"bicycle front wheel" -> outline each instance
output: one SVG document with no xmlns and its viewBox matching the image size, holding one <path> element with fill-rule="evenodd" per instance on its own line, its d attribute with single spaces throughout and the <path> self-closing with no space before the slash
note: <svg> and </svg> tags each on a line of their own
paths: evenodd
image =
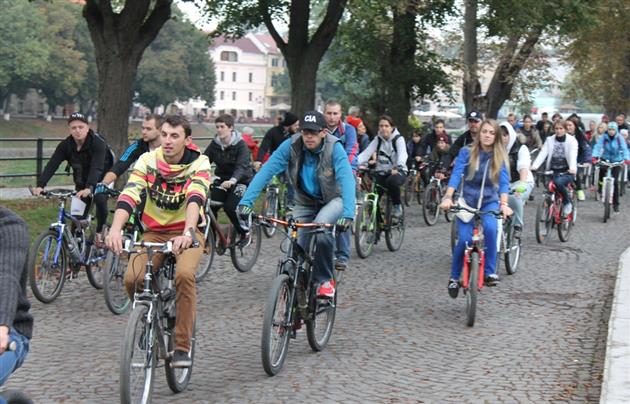
<svg viewBox="0 0 630 404">
<path fill-rule="evenodd" d="M 114 255 L 110 250 L 105 260 L 107 269 L 105 273 L 104 292 L 106 305 L 111 312 L 117 315 L 125 313 L 130 308 L 130 300 L 127 294 L 124 282 L 124 278 L 128 263 L 127 255 Z"/>
<path fill-rule="evenodd" d="M 252 224 L 250 231 L 250 239 L 245 245 L 241 246 L 236 245 L 230 248 L 231 259 L 234 266 L 239 272 L 246 272 L 250 271 L 256 262 L 261 249 L 261 234 L 260 225 Z M 232 239 L 236 236 L 236 230 L 233 228 Z"/>
<path fill-rule="evenodd" d="M 155 316 L 150 322 L 147 318 L 148 307 L 139 303 L 130 315 L 125 332 L 121 351 L 120 374 L 120 395 L 121 403 L 150 403 L 152 394 L 154 370 L 157 362 L 157 354 L 156 321 Z"/>
<path fill-rule="evenodd" d="M 404 206 L 401 204 L 402 214 L 400 218 L 394 219 L 392 217 L 392 201 L 388 196 L 386 210 L 387 226 L 385 234 L 386 245 L 390 251 L 395 251 L 399 250 L 403 242 L 405 230 L 405 223 Z"/>
<path fill-rule="evenodd" d="M 290 278 L 285 274 L 281 274 L 274 279 L 267 301 L 264 314 L 261 344 L 261 352 L 263 368 L 268 375 L 273 376 L 277 374 L 281 369 L 286 358 L 288 351 L 289 339 L 291 331 L 291 324 L 288 324 L 288 319 L 292 306 L 292 300 L 291 287 L 289 281 Z"/>
<path fill-rule="evenodd" d="M 190 380 L 194 364 L 194 359 L 196 344 L 196 321 L 193 324 L 193 332 L 190 344 L 190 348 L 188 354 L 191 359 L 191 366 L 184 368 L 175 368 L 171 366 L 172 356 L 168 355 L 165 361 L 165 371 L 168 387 L 175 393 L 179 393 L 185 390 Z M 175 348 L 175 319 L 169 319 L 169 331 L 167 347 L 168 352 L 174 352 Z"/>
<path fill-rule="evenodd" d="M 278 219 L 278 198 L 277 194 L 274 189 L 268 189 L 264 199 L 263 208 L 264 216 Z M 271 226 L 263 226 L 263 232 L 267 238 L 273 237 L 276 231 L 277 227 L 277 223 L 271 223 Z"/>
<path fill-rule="evenodd" d="M 469 275 L 469 283 L 466 295 L 467 300 L 466 305 L 467 326 L 471 327 L 474 326 L 476 315 L 476 311 L 478 292 L 478 285 L 480 266 L 479 254 L 477 252 L 473 251 L 470 256 Z"/>
<path fill-rule="evenodd" d="M 201 256 L 195 277 L 196 283 L 201 282 L 209 272 L 211 268 L 215 254 L 215 242 L 213 230 L 209 227 L 207 238 L 206 236 L 203 252 Z M 209 219 L 207 226 L 211 226 Z"/>
<path fill-rule="evenodd" d="M 573 219 L 576 213 L 576 205 L 575 200 L 572 203 L 572 211 L 570 215 L 566 217 L 562 216 L 561 221 L 557 228 L 558 232 L 559 239 L 563 242 L 567 242 L 569 240 L 569 236 L 573 223 Z"/>
<path fill-rule="evenodd" d="M 376 215 L 374 214 L 373 201 L 367 199 L 357 208 L 357 216 L 356 227 L 354 236 L 357 253 L 359 257 L 365 259 L 371 254 L 376 238 Z"/>
<path fill-rule="evenodd" d="M 424 198 L 424 202 L 422 206 L 423 216 L 425 223 L 429 226 L 435 225 L 438 219 L 439 215 L 439 196 L 439 189 L 436 183 L 432 183 L 428 185 L 425 191 Z"/>
<path fill-rule="evenodd" d="M 547 197 L 543 197 L 537 209 L 535 227 L 536 239 L 538 243 L 544 243 L 548 238 L 551 231 L 552 226 L 553 222 L 552 209 L 552 203 Z"/>
<path fill-rule="evenodd" d="M 521 242 L 520 235 L 519 238 L 514 238 L 515 230 L 513 225 L 509 225 L 507 229 L 506 238 L 506 247 L 504 255 L 505 265 L 506 270 L 507 274 L 511 275 L 516 273 L 520 259 L 521 246 Z"/>
<path fill-rule="evenodd" d="M 33 249 L 29 255 L 28 265 L 30 286 L 35 297 L 43 303 L 50 303 L 58 297 L 63 287 L 65 280 L 65 273 L 69 264 L 66 251 L 63 245 L 63 240 L 58 241 L 58 231 L 50 229 L 44 232 L 37 237 L 33 245 Z"/>
<path fill-rule="evenodd" d="M 89 283 L 96 289 L 103 289 L 108 267 L 106 265 L 107 250 L 104 248 L 97 248 L 94 244 L 94 233 L 91 237 L 91 245 L 89 246 L 90 250 L 86 267 L 86 273 Z M 106 237 L 108 230 L 108 226 L 105 224 L 102 231 L 103 237 Z"/>
<path fill-rule="evenodd" d="M 610 217 L 610 210 L 611 206 L 610 199 L 611 201 L 612 190 L 610 186 L 609 187 L 609 183 L 605 182 L 604 185 L 603 201 L 604 207 L 604 214 L 603 221 L 605 224 Z"/>
</svg>

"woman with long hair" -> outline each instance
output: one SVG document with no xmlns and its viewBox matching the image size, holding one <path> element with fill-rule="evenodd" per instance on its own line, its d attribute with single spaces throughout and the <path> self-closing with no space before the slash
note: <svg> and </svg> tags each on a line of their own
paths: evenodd
<svg viewBox="0 0 630 404">
<path fill-rule="evenodd" d="M 462 185 L 460 195 L 468 206 L 486 211 L 495 211 L 500 209 L 504 216 L 510 216 L 512 212 L 508 205 L 509 187 L 509 165 L 499 126 L 495 120 L 486 119 L 481 123 L 479 135 L 474 140 L 471 146 L 461 149 L 456 159 L 452 174 L 449 181 L 448 188 L 440 206 L 443 210 L 447 210 L 454 205 L 452 198 L 455 191 Z M 459 237 L 458 242 L 453 252 L 451 274 L 448 284 L 449 295 L 453 298 L 457 297 L 460 285 L 459 280 L 463 263 L 464 250 L 467 243 L 471 243 L 474 224 L 472 220 L 465 222 L 457 218 L 457 225 Z M 487 285 L 492 286 L 496 285 L 499 277 L 496 273 L 497 245 L 496 241 L 498 224 L 497 218 L 493 215 L 483 215 L 482 219 L 485 241 L 485 281 Z"/>
</svg>

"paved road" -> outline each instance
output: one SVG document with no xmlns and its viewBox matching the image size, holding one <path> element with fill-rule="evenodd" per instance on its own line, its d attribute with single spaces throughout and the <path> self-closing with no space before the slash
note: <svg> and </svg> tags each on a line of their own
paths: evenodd
<svg viewBox="0 0 630 404">
<path fill-rule="evenodd" d="M 630 222 L 628 214 L 615 215 L 607 225 L 600 222 L 601 206 L 593 201 L 580 204 L 579 222 L 568 243 L 560 243 L 555 233 L 549 246 L 536 245 L 533 235 L 534 204 L 526 208 L 529 225 L 525 232 L 523 261 L 516 276 L 503 275 L 500 287 L 482 290 L 475 328 L 465 327 L 465 299 L 449 299 L 446 288 L 450 261 L 448 226 L 442 218 L 437 226 L 429 228 L 423 224 L 418 206 L 414 207 L 401 252 L 391 253 L 379 243 L 373 256 L 365 261 L 355 257 L 340 292 L 340 303 L 333 338 L 326 350 L 318 354 L 311 352 L 303 332 L 292 342 L 284 370 L 273 379 L 265 375 L 260 362 L 260 335 L 263 306 L 276 264 L 279 238 L 265 241 L 261 263 L 248 274 L 237 274 L 226 257 L 218 257 L 212 275 L 199 287 L 198 348 L 192 382 L 187 391 L 176 397 L 181 402 L 334 402 L 500 402 L 596 402 L 599 398 L 608 317 L 619 254 L 629 245 L 626 235 Z M 46 306 L 34 301 L 35 337 L 27 363 L 12 378 L 6 386 L 24 389 L 39 403 L 60 402 L 117 403 L 119 348 L 127 316 L 113 317 L 104 306 L 102 293 L 91 288 L 84 277 L 67 285 L 58 301 Z M 174 399 L 159 368 L 153 402 L 169 402 Z"/>
</svg>

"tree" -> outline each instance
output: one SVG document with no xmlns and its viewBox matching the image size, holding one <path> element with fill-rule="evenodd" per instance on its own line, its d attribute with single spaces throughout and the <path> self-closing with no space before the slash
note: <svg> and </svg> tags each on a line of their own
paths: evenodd
<svg viewBox="0 0 630 404">
<path fill-rule="evenodd" d="M 127 145 L 128 116 L 132 105 L 132 90 L 138 67 L 144 51 L 156 37 L 162 27 L 171 16 L 172 0 L 135 0 L 131 1 L 93 0 L 86 0 L 83 10 L 83 16 L 87 22 L 95 52 L 98 75 L 98 131 L 106 136 L 117 152 L 121 152 Z"/>
<path fill-rule="evenodd" d="M 214 34 L 235 37 L 242 36 L 248 30 L 264 24 L 276 43 L 286 61 L 291 83 L 291 110 L 299 114 L 314 108 L 315 98 L 315 85 L 318 68 L 321 60 L 331 43 L 337 31 L 347 0 L 329 0 L 323 17 L 318 25 L 311 26 L 311 0 L 258 0 L 254 1 L 224 0 L 206 0 L 207 8 L 210 15 L 219 16 L 221 20 Z M 289 16 L 289 25 L 288 40 L 280 34 L 274 24 L 274 19 L 284 19 Z"/>
<path fill-rule="evenodd" d="M 175 12 L 175 17 L 166 23 L 155 40 L 146 51 L 138 70 L 138 74 L 135 84 L 136 95 L 135 100 L 146 105 L 153 110 L 160 105 L 166 105 L 176 100 L 185 100 L 192 98 L 201 97 L 211 106 L 214 102 L 214 88 L 216 81 L 214 66 L 208 54 L 209 42 L 207 36 L 193 26 L 189 21 L 185 20 L 180 12 Z"/>
</svg>

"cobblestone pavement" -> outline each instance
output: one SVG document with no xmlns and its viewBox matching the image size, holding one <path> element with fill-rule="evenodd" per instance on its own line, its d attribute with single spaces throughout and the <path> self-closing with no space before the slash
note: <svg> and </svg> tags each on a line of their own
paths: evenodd
<svg viewBox="0 0 630 404">
<path fill-rule="evenodd" d="M 153 402 L 203 403 L 208 402 L 406 402 L 485 402 L 494 403 L 533 402 L 597 402 L 599 398 L 609 311 L 619 256 L 628 245 L 625 235 L 630 224 L 627 205 L 606 224 L 601 223 L 602 206 L 592 200 L 579 204 L 579 219 L 568 243 L 560 243 L 556 233 L 545 247 L 535 243 L 533 224 L 535 202 L 527 205 L 523 255 L 518 274 L 507 276 L 500 261 L 501 285 L 482 290 L 475 327 L 465 326 L 465 299 L 449 299 L 446 288 L 450 264 L 449 226 L 442 217 L 435 227 L 424 226 L 418 204 L 406 211 L 410 217 L 403 247 L 398 253 L 388 252 L 384 243 L 377 245 L 374 255 L 365 261 L 354 256 L 340 291 L 340 302 L 332 339 L 323 353 L 312 353 L 302 330 L 292 342 L 284 369 L 275 378 L 268 377 L 261 367 L 260 338 L 263 307 L 278 259 L 279 236 L 265 240 L 259 263 L 249 274 L 236 273 L 227 257 L 216 257 L 212 274 L 199 286 L 198 323 L 198 348 L 192 380 L 187 390 L 176 397 L 168 389 L 162 369 L 157 369 Z M 35 336 L 27 362 L 10 380 L 5 387 L 23 389 L 38 403 L 60 402 L 113 403 L 118 401 L 118 375 L 120 344 L 128 315 L 116 317 L 106 309 L 102 293 L 91 288 L 84 276 L 66 285 L 58 301 L 46 306 L 34 300 Z"/>
</svg>

